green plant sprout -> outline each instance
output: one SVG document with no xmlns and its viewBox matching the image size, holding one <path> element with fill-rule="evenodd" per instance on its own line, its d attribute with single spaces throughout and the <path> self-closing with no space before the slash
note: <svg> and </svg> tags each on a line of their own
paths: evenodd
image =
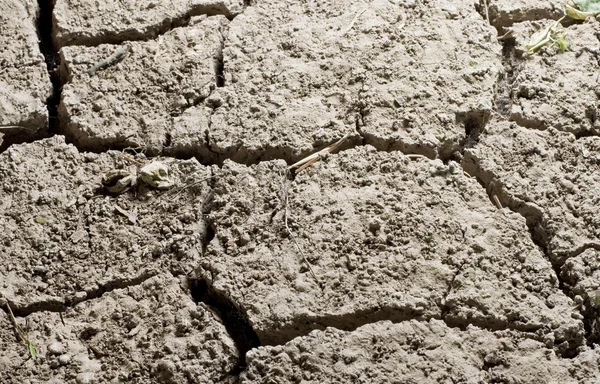
<svg viewBox="0 0 600 384">
<path fill-rule="evenodd" d="M 550 44 L 550 46 L 557 45 L 563 53 L 568 47 L 568 43 L 565 38 L 566 34 L 560 23 L 567 16 L 563 16 L 562 18 L 535 33 L 530 39 L 529 43 L 524 46 L 528 55 L 532 55 L 545 45 Z"/>
<path fill-rule="evenodd" d="M 584 20 L 589 17 L 595 17 L 600 15 L 600 0 L 571 0 L 569 4 L 565 4 L 563 10 L 564 15 L 559 20 L 540 30 L 531 37 L 529 43 L 524 46 L 528 55 L 534 55 L 539 49 L 549 44 L 551 46 L 557 45 L 562 52 L 566 51 L 568 47 L 568 43 L 565 38 L 566 34 L 560 23 L 567 17 L 577 20 Z"/>
</svg>

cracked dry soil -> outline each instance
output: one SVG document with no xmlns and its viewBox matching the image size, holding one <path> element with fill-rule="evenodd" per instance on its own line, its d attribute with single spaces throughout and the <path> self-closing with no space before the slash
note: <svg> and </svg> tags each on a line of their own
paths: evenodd
<svg viewBox="0 0 600 384">
<path fill-rule="evenodd" d="M 513 0 L 292 0 L 176 0 L 171 1 L 7 0 L 0 1 L 0 305 L 0 383 L 582 383 L 600 383 L 600 143 L 599 20 L 568 24 L 569 49 L 564 54 L 548 48 L 529 58 L 521 47 L 535 29 L 560 16 L 561 1 Z M 157 159 L 167 165 L 174 187 L 160 191 L 140 182 L 122 193 L 111 193 L 102 187 L 102 175 L 113 170 L 133 173 Z M 289 165 L 345 136 L 341 151 L 300 172 L 289 171 Z M 37 352 L 34 359 L 9 318 L 8 306 Z M 511 28 L 513 39 L 499 39 Z"/>
</svg>

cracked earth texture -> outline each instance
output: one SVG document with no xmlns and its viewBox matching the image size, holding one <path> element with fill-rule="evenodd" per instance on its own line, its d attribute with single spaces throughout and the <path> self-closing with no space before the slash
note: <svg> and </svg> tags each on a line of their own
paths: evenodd
<svg viewBox="0 0 600 384">
<path fill-rule="evenodd" d="M 0 308 L 0 382 L 5 383 L 548 383 L 600 383 L 600 231 L 599 20 L 565 23 L 570 48 L 564 53 L 548 47 L 528 57 L 522 47 L 534 31 L 561 17 L 562 0 L 447 0 L 175 1 L 3 0 L 0 5 Z M 158 190 L 141 179 L 141 168 L 158 161 L 168 166 L 171 188 Z M 298 173 L 289 165 L 345 137 L 339 151 Z M 130 183 L 122 191 L 108 190 L 106 175 L 117 173 Z M 16 328 L 37 348 L 34 359 Z"/>
</svg>

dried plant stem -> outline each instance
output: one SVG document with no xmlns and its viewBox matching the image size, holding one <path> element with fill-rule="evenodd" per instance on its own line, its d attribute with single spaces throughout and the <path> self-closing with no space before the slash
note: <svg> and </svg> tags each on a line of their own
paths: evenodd
<svg viewBox="0 0 600 384">
<path fill-rule="evenodd" d="M 31 342 L 27 337 L 26 334 L 21 327 L 17 323 L 11 308 L 8 302 L 5 302 L 5 305 L 8 310 L 9 317 L 14 328 L 19 338 L 23 343 L 27 344 L 28 350 L 32 358 L 35 359 L 36 357 L 36 352 L 35 348 Z"/>
<path fill-rule="evenodd" d="M 291 165 L 288 169 L 292 169 L 297 168 L 297 173 L 309 167 L 321 159 L 326 155 L 338 149 L 342 144 L 350 135 L 346 134 L 343 138 L 334 143 L 318 152 L 308 156 L 301 160 Z"/>
</svg>

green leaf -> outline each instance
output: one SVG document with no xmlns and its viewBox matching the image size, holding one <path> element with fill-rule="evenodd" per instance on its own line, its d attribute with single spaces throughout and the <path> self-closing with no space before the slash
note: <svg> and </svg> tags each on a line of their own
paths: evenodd
<svg viewBox="0 0 600 384">
<path fill-rule="evenodd" d="M 596 14 L 600 13 L 600 0 L 573 0 L 573 2 L 581 12 L 589 12 L 595 14 Z"/>
<path fill-rule="evenodd" d="M 595 13 L 587 12 L 583 12 L 579 10 L 568 5 L 565 5 L 565 14 L 571 18 L 577 20 L 584 20 L 588 17 L 593 17 Z"/>
<path fill-rule="evenodd" d="M 32 358 L 33 359 L 35 360 L 37 356 L 37 353 L 35 348 L 33 344 L 29 341 L 28 342 L 28 346 L 29 352 Z"/>
</svg>

